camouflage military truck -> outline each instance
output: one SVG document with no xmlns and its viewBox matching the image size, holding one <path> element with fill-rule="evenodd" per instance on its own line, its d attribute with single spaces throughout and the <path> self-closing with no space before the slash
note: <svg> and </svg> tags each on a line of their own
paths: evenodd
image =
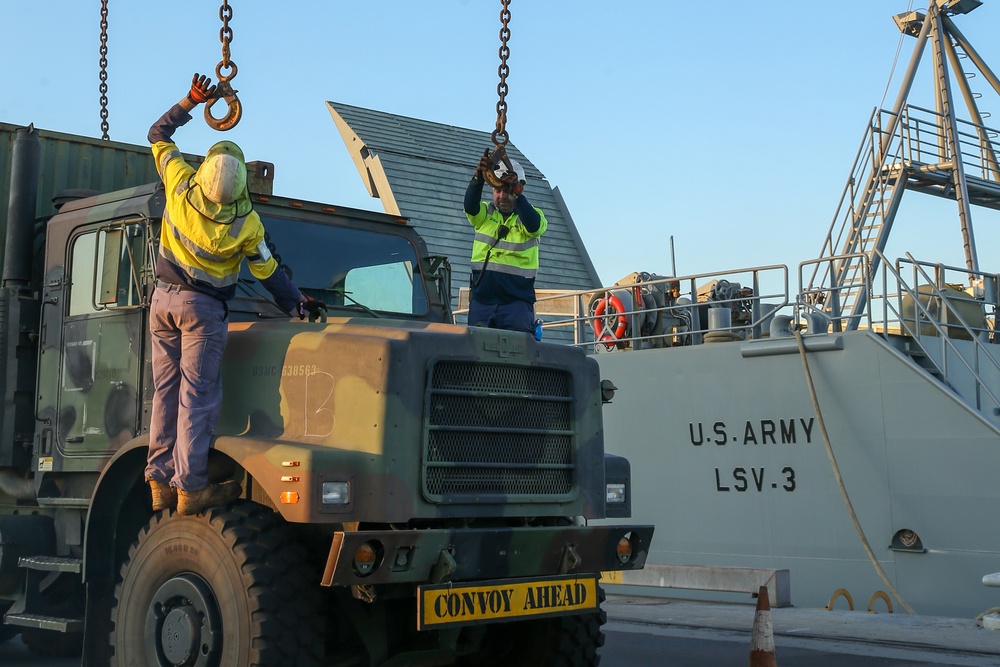
<svg viewBox="0 0 1000 667">
<path fill-rule="evenodd" d="M 143 478 L 152 392 L 147 320 L 163 195 L 146 148 L 0 125 L 6 228 L 0 331 L 0 642 L 20 634 L 33 651 L 52 654 L 82 652 L 84 665 L 299 665 L 597 665 L 603 638 L 599 572 L 642 568 L 654 528 L 593 520 L 629 517 L 629 463 L 604 453 L 601 383 L 597 363 L 577 349 L 537 342 L 529 335 L 451 324 L 448 263 L 431 255 L 406 219 L 278 197 L 270 193 L 271 164 L 251 163 L 254 206 L 264 221 L 274 254 L 293 267 L 296 284 L 329 307 L 325 321 L 299 321 L 280 311 L 247 272 L 230 307 L 231 321 L 223 372 L 224 402 L 209 461 L 212 480 L 237 479 L 245 490 L 239 501 L 192 517 L 153 511 Z M 80 184 L 101 190 L 57 192 Z"/>
</svg>

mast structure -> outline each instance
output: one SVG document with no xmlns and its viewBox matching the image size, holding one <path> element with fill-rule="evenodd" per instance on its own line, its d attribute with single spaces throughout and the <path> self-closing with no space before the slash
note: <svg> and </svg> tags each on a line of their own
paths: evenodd
<svg viewBox="0 0 1000 667">
<path fill-rule="evenodd" d="M 856 329 L 864 317 L 871 281 L 877 273 L 904 191 L 913 190 L 954 200 L 957 204 L 967 270 L 978 271 L 979 267 L 972 216 L 973 204 L 1000 210 L 1000 168 L 994 143 L 997 132 L 984 127 L 983 116 L 962 65 L 963 54 L 1000 96 L 1000 80 L 951 20 L 952 15 L 969 13 L 982 4 L 979 0 L 931 0 L 927 12 L 911 11 L 893 17 L 901 32 L 916 37 L 916 43 L 892 109 L 875 111 L 820 256 L 831 263 L 812 276 L 811 293 L 825 295 L 824 309 L 834 316 L 848 315 L 848 328 Z M 935 110 L 929 110 L 910 105 L 908 100 L 924 54 L 929 49 L 933 74 Z M 963 100 L 970 120 L 959 120 L 958 107 Z"/>
</svg>

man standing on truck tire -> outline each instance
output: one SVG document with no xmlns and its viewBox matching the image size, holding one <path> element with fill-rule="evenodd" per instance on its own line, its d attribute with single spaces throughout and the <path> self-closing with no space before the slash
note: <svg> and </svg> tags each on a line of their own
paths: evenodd
<svg viewBox="0 0 1000 667">
<path fill-rule="evenodd" d="M 488 156 L 483 155 L 465 194 L 464 210 L 476 233 L 473 241 L 470 278 L 471 296 L 467 321 L 470 326 L 483 326 L 531 333 L 535 332 L 534 304 L 535 300 L 534 282 L 538 267 L 539 239 L 547 228 L 547 221 L 541 209 L 532 206 L 523 193 L 526 181 L 523 168 L 513 159 L 509 159 L 511 169 L 504 174 L 494 173 L 502 183 L 501 187 L 493 187 L 493 203 L 481 202 L 486 172 L 492 168 Z"/>
<path fill-rule="evenodd" d="M 222 141 L 211 147 L 197 171 L 186 162 L 171 138 L 176 129 L 191 120 L 190 110 L 210 99 L 215 90 L 207 76 L 194 75 L 189 93 L 151 126 L 148 137 L 166 196 L 156 268 L 156 288 L 152 296 L 149 315 L 152 346 L 152 371 L 155 390 L 150 425 L 149 449 L 145 477 L 150 487 L 154 512 L 175 507 L 180 515 L 193 515 L 211 506 L 228 503 L 241 495 L 240 485 L 236 481 L 208 484 L 208 454 L 212 430 L 221 412 L 221 362 L 228 332 L 228 301 L 233 298 L 243 258 L 248 260 L 251 273 L 269 290 L 281 310 L 314 313 L 324 305 L 301 293 L 277 263 L 265 243 L 263 223 L 252 207 L 247 186 L 247 171 L 242 151 L 234 142 Z"/>
</svg>

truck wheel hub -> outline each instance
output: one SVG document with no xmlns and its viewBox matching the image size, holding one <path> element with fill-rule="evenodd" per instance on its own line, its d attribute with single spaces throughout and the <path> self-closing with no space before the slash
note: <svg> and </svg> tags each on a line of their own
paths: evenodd
<svg viewBox="0 0 1000 667">
<path fill-rule="evenodd" d="M 215 597 L 207 583 L 195 574 L 187 573 L 172 578 L 160 586 L 152 598 L 146 615 L 145 634 L 147 655 L 156 657 L 151 664 L 181 666 L 194 666 L 209 664 L 221 646 L 221 618 Z"/>
<path fill-rule="evenodd" d="M 200 624 L 193 606 L 187 605 L 174 609 L 168 613 L 161 630 L 161 644 L 164 655 L 172 665 L 185 665 L 197 648 L 197 640 L 200 634 L 199 629 Z"/>
</svg>

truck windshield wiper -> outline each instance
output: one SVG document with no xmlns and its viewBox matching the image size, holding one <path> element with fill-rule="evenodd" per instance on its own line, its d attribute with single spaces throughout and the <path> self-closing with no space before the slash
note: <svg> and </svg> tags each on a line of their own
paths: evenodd
<svg viewBox="0 0 1000 667">
<path fill-rule="evenodd" d="M 319 295 L 332 294 L 341 296 L 355 306 L 374 318 L 380 317 L 376 312 L 366 305 L 353 298 L 350 293 L 341 288 L 331 287 L 324 288 L 306 287 L 302 287 L 300 290 L 311 295 Z M 334 307 L 347 308 L 350 306 L 343 304 L 338 306 L 327 303 L 328 308 Z"/>
<path fill-rule="evenodd" d="M 240 308 L 231 308 L 231 312 L 255 313 L 258 317 L 263 319 L 276 318 L 285 318 L 290 317 L 290 314 L 283 312 L 276 302 L 271 298 L 270 294 L 261 289 L 258 281 L 240 277 L 237 283 L 238 290 L 242 292 L 251 299 L 263 301 L 273 306 L 277 312 L 275 313 L 263 312 L 256 310 L 248 310 Z"/>
</svg>

